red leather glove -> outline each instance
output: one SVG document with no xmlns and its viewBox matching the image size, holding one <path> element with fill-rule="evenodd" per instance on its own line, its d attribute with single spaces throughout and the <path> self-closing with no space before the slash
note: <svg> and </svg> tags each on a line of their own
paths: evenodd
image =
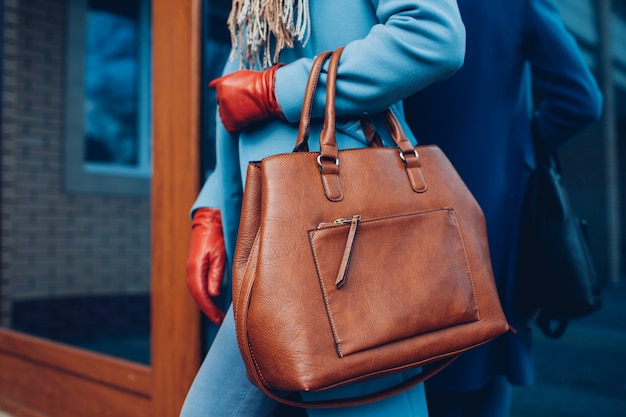
<svg viewBox="0 0 626 417">
<path fill-rule="evenodd" d="M 216 79 L 210 82 L 208 86 L 215 89 L 219 115 L 227 131 L 231 133 L 239 132 L 252 123 L 268 119 L 272 117 L 285 118 L 277 102 L 274 89 L 276 70 L 284 64 L 277 64 L 264 71 L 239 70 Z"/>
<path fill-rule="evenodd" d="M 193 217 L 191 238 L 187 261 L 187 284 L 191 294 L 199 307 L 208 317 L 213 322 L 218 325 L 222 323 L 225 313 L 214 304 L 212 297 L 219 297 L 226 261 L 226 254 L 220 210 L 210 208 L 203 208 L 195 211 Z"/>
</svg>

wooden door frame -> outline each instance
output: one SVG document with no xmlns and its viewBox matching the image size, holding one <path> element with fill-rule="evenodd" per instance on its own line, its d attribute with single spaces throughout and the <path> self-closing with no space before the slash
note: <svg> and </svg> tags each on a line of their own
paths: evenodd
<svg viewBox="0 0 626 417">
<path fill-rule="evenodd" d="M 105 417 L 171 417 L 177 415 L 200 362 L 200 315 L 186 288 L 185 265 L 190 230 L 189 209 L 199 189 L 199 133 L 201 0 L 152 0 L 153 52 L 152 77 L 153 162 L 151 205 L 151 367 L 137 364 L 0 328 L 0 410 L 16 415 L 31 417 Z"/>
<path fill-rule="evenodd" d="M 153 0 L 153 158 L 152 213 L 152 328 L 153 416 L 171 417 L 177 415 L 200 362 L 200 314 L 186 287 L 185 268 L 190 232 L 189 211 L 199 189 L 200 78 L 201 0 Z"/>
</svg>

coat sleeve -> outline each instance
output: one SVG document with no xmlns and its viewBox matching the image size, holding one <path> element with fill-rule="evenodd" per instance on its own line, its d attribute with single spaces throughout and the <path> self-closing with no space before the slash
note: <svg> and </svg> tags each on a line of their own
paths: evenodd
<svg viewBox="0 0 626 417">
<path fill-rule="evenodd" d="M 200 208 L 216 208 L 223 211 L 222 220 L 224 220 L 224 212 L 232 207 L 223 207 L 227 202 L 240 201 L 242 192 L 242 184 L 240 172 L 239 151 L 239 144 L 238 135 L 228 133 L 225 129 L 216 110 L 213 116 L 216 118 L 215 145 L 215 149 L 216 163 L 215 168 L 208 176 L 191 208 L 190 213 L 192 218 L 194 211 Z M 228 73 L 234 71 L 237 67 L 237 63 L 233 61 L 227 61 L 223 72 Z"/>
<path fill-rule="evenodd" d="M 346 45 L 340 61 L 337 84 L 336 110 L 338 115 L 353 115 L 367 112 L 376 113 L 434 82 L 448 77 L 462 65 L 465 52 L 465 30 L 461 19 L 456 0 L 422 0 L 418 1 L 398 0 L 371 0 L 378 21 L 363 38 L 354 40 Z M 282 110 L 287 119 L 292 122 L 299 120 L 306 82 L 312 63 L 312 58 L 301 58 L 279 69 L 276 76 L 276 94 Z M 323 94 L 318 94 L 312 111 L 314 117 L 322 116 L 324 107 Z M 323 70 L 318 88 L 323 89 L 325 84 L 325 73 Z"/>
<path fill-rule="evenodd" d="M 532 83 L 537 105 L 533 120 L 535 131 L 550 149 L 554 149 L 599 118 L 602 110 L 602 97 L 595 80 L 574 38 L 565 28 L 558 10 L 552 0 L 530 0 L 526 17 L 525 46 L 532 73 Z"/>
<path fill-rule="evenodd" d="M 220 209 L 223 212 L 228 210 L 233 211 L 233 207 L 225 207 L 226 202 L 240 202 L 242 197 L 242 184 L 240 170 L 238 143 L 237 135 L 231 135 L 226 131 L 221 123 L 218 123 L 216 134 L 216 163 L 214 171 L 211 172 L 204 183 L 200 192 L 191 208 L 190 213 L 192 218 L 195 210 L 208 207 Z"/>
</svg>

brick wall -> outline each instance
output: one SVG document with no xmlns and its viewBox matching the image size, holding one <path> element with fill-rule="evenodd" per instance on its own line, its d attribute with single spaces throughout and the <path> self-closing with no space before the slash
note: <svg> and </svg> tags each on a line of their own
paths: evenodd
<svg viewBox="0 0 626 417">
<path fill-rule="evenodd" d="M 66 7 L 66 0 L 5 0 L 5 28 L 1 162 L 1 242 L 0 325 L 11 326 L 12 303 L 32 300 L 70 297 L 97 298 L 106 295 L 148 294 L 150 281 L 150 225 L 149 198 L 145 196 L 100 195 L 96 193 L 73 193 L 66 191 L 64 179 L 64 146 Z"/>
</svg>

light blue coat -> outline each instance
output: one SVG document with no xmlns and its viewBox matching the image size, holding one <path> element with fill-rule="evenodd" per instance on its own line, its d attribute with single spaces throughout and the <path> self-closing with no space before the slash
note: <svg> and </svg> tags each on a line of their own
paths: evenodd
<svg viewBox="0 0 626 417">
<path fill-rule="evenodd" d="M 404 125 L 401 100 L 434 82 L 444 79 L 456 71 L 463 62 L 465 47 L 465 32 L 455 0 L 310 0 L 311 34 L 308 43 L 282 52 L 279 61 L 286 64 L 276 72 L 276 93 L 279 104 L 288 122 L 273 120 L 247 128 L 238 135 L 228 135 L 218 118 L 216 137 L 216 167 L 205 183 L 192 209 L 203 207 L 219 208 L 222 212 L 227 252 L 232 260 L 239 221 L 241 201 L 248 161 L 258 160 L 273 154 L 291 152 L 294 147 L 306 82 L 314 57 L 321 52 L 346 45 L 338 69 L 336 112 L 338 117 L 337 140 L 340 148 L 365 147 L 365 136 L 355 115 L 371 113 L 385 144 L 391 142 L 377 113 L 391 106 Z M 424 404 L 412 404 L 406 398 L 387 401 L 385 407 L 365 406 L 353 411 L 345 410 L 308 411 L 311 416 L 389 415 L 400 416 L 424 415 Z M 310 150 L 317 150 L 323 114 L 326 74 L 323 70 L 312 112 Z M 227 63 L 224 73 L 235 71 L 239 63 L 235 61 Z M 415 392 L 422 398 L 420 386 Z"/>
</svg>

